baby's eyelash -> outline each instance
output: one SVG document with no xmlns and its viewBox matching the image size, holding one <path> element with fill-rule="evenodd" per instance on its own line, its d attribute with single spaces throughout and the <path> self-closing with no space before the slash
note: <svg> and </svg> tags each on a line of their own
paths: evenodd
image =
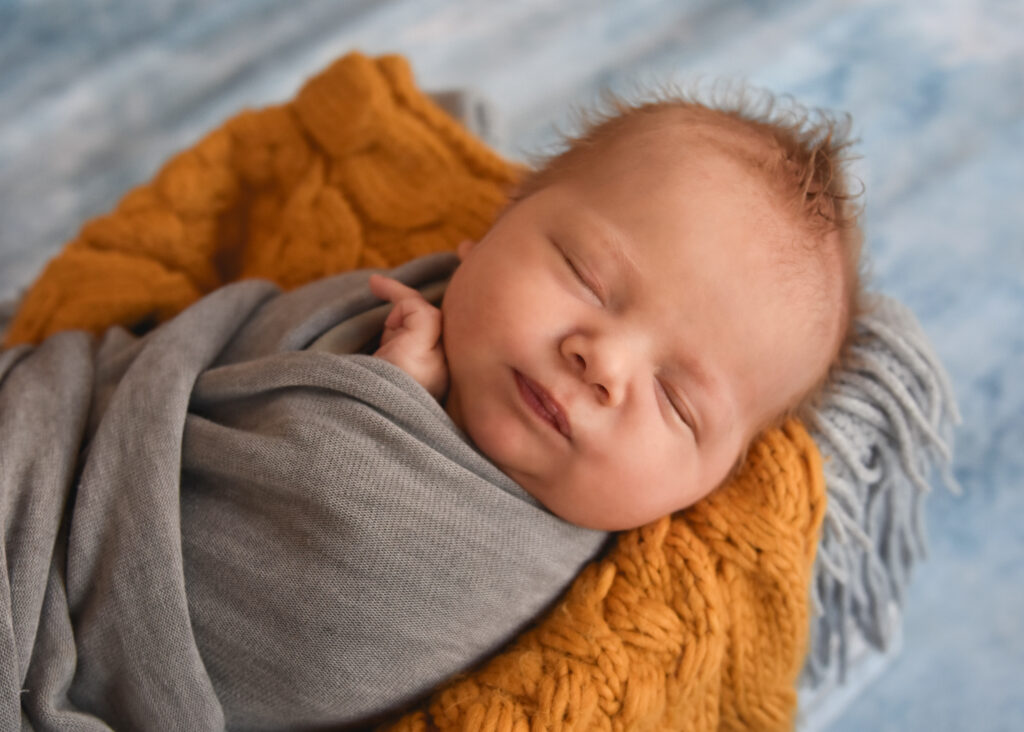
<svg viewBox="0 0 1024 732">
<path fill-rule="evenodd" d="M 692 430 L 693 426 L 687 410 L 681 407 L 672 396 L 670 391 L 659 379 L 657 383 L 660 390 L 669 403 L 671 407 L 683 423 Z"/>
<path fill-rule="evenodd" d="M 573 273 L 576 278 L 583 284 L 589 288 L 589 285 L 584 278 L 576 266 L 569 257 L 563 254 L 563 259 L 569 267 Z"/>
<path fill-rule="evenodd" d="M 563 259 L 570 269 L 577 280 L 585 287 L 596 296 L 600 297 L 597 290 L 583 275 L 571 259 L 563 253 Z"/>
</svg>

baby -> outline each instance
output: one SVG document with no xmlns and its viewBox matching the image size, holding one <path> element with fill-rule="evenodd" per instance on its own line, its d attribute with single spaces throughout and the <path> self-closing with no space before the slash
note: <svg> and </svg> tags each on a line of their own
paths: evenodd
<svg viewBox="0 0 1024 732">
<path fill-rule="evenodd" d="M 485 455 L 553 513 L 579 526 L 607 530 L 633 528 L 699 501 L 725 479 L 759 431 L 812 404 L 842 353 L 857 306 L 859 237 L 839 163 L 845 145 L 829 120 L 818 126 L 763 120 L 676 100 L 626 110 L 594 127 L 542 170 L 527 177 L 490 231 L 478 242 L 465 241 L 457 248 L 460 261 L 438 310 L 411 288 L 376 274 L 369 283 L 376 296 L 394 303 L 377 355 L 406 371 L 443 403 L 447 413 Z"/>
<path fill-rule="evenodd" d="M 47 730 L 93 717 L 109 728 L 225 729 L 329 728 L 378 720 L 495 653 L 559 597 L 615 530 L 638 526 L 698 501 L 726 478 L 758 431 L 813 403 L 848 338 L 857 300 L 858 236 L 838 162 L 844 148 L 831 125 L 784 124 L 673 101 L 627 110 L 593 127 L 569 149 L 523 180 L 492 228 L 478 242 L 410 262 L 387 277 L 351 271 L 283 293 L 270 282 L 251 280 L 220 288 L 142 338 L 115 328 L 97 342 L 82 332 L 60 332 L 38 347 L 0 351 L 0 481 L 3 503 L 10 611 L 0 617 L 17 641 L 0 716 Z M 439 310 L 429 304 L 448 278 Z"/>
</svg>

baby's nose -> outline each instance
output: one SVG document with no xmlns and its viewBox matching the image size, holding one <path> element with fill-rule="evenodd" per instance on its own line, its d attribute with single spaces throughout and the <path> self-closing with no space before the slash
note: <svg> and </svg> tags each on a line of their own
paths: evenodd
<svg viewBox="0 0 1024 732">
<path fill-rule="evenodd" d="M 576 374 L 593 390 L 598 401 L 603 405 L 614 406 L 620 403 L 625 396 L 629 370 L 627 354 L 623 353 L 610 339 L 589 338 L 579 335 L 573 335 L 563 341 L 562 351 Z"/>
</svg>

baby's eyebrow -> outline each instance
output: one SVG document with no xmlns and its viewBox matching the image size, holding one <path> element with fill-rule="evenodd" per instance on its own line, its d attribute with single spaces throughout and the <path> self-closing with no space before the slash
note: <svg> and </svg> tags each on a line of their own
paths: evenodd
<svg viewBox="0 0 1024 732">
<path fill-rule="evenodd" d="M 713 392 L 715 387 L 715 379 L 708 371 L 705 366 L 698 358 L 687 355 L 683 355 L 678 358 L 687 372 L 691 375 L 697 386 L 706 392 Z"/>
<path fill-rule="evenodd" d="M 629 251 L 629 246 L 623 233 L 614 226 L 607 222 L 603 222 L 595 228 L 595 235 L 601 245 L 603 250 L 611 254 L 619 269 L 621 269 L 628 279 L 635 281 L 639 275 L 640 269 Z"/>
<path fill-rule="evenodd" d="M 593 243 L 593 247 L 588 247 L 594 254 L 611 255 L 615 269 L 619 271 L 627 281 L 637 282 L 640 275 L 640 268 L 630 252 L 630 245 L 635 246 L 621 230 L 609 221 L 598 214 L 591 214 L 580 218 L 582 238 Z"/>
</svg>

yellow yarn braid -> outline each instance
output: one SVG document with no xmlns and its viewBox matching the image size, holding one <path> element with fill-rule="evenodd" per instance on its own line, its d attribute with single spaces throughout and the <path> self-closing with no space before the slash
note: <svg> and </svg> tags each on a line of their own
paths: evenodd
<svg viewBox="0 0 1024 732">
<path fill-rule="evenodd" d="M 418 255 L 453 248 L 460 240 L 483 235 L 519 171 L 470 135 L 417 89 L 404 59 L 394 56 L 374 60 L 352 53 L 309 81 L 292 103 L 239 115 L 169 161 L 151 182 L 129 192 L 113 212 L 90 221 L 48 266 L 26 295 L 10 327 L 5 343 L 36 342 L 59 330 L 79 328 L 98 333 L 115 323 L 129 327 L 166 320 L 205 293 L 237 278 L 266 277 L 290 288 L 329 274 L 363 266 L 392 266 Z"/>
</svg>

